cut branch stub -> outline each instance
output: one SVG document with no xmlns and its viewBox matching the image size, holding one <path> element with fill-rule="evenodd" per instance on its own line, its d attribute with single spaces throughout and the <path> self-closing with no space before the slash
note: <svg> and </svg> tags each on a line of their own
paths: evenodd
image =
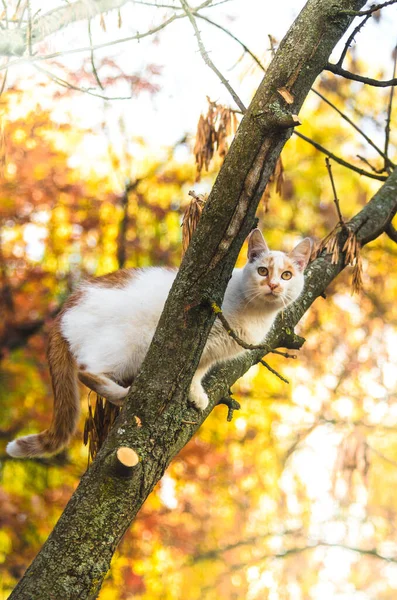
<svg viewBox="0 0 397 600">
<path fill-rule="evenodd" d="M 128 447 L 123 446 L 118 448 L 114 456 L 112 467 L 112 470 L 115 475 L 119 477 L 128 477 L 132 476 L 133 469 L 139 462 L 139 457 L 137 453 L 133 449 Z"/>
</svg>

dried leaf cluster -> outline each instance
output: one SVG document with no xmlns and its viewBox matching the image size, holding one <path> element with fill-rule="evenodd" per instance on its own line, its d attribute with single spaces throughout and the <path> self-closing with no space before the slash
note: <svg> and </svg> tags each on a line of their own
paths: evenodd
<svg viewBox="0 0 397 600">
<path fill-rule="evenodd" d="M 216 150 L 220 158 L 224 159 L 229 148 L 228 139 L 235 134 L 238 126 L 238 122 L 236 114 L 229 108 L 211 101 L 207 96 L 209 106 L 206 116 L 200 115 L 196 135 L 196 142 L 194 148 L 194 152 L 197 169 L 196 181 L 200 180 L 203 167 L 208 171 L 210 163 Z"/>
<path fill-rule="evenodd" d="M 91 393 L 88 394 L 88 415 L 85 422 L 83 438 L 84 445 L 88 445 L 88 465 L 95 458 L 107 436 L 120 412 L 121 408 L 109 402 L 97 394 L 94 406 L 91 403 Z"/>
<path fill-rule="evenodd" d="M 318 248 L 317 256 L 325 249 L 328 254 L 331 254 L 331 260 L 332 264 L 338 264 L 340 256 L 340 244 L 339 235 L 343 230 L 347 231 L 347 238 L 342 248 L 342 252 L 345 253 L 344 262 L 344 266 L 353 266 L 352 279 L 352 293 L 357 293 L 361 291 L 363 287 L 363 280 L 362 276 L 363 272 L 360 242 L 357 239 L 355 232 L 343 223 L 340 223 L 323 239 Z"/>
<path fill-rule="evenodd" d="M 189 191 L 189 195 L 191 196 L 191 200 L 188 205 L 183 216 L 182 227 L 182 257 L 183 257 L 190 243 L 193 234 L 196 228 L 208 196 L 207 194 L 197 194 L 193 191 Z"/>
</svg>

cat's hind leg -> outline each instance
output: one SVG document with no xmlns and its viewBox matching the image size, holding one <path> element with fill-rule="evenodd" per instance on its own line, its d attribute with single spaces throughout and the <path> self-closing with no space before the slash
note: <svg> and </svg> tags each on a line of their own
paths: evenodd
<svg viewBox="0 0 397 600">
<path fill-rule="evenodd" d="M 92 373 L 82 370 L 78 370 L 78 379 L 91 390 L 104 397 L 110 402 L 118 406 L 122 406 L 124 398 L 128 395 L 129 387 L 124 387 L 118 384 L 105 374 L 101 373 Z"/>
</svg>

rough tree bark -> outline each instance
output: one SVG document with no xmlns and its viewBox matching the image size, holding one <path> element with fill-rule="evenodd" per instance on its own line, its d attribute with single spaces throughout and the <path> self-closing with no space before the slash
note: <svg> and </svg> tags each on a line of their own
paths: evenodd
<svg viewBox="0 0 397 600">
<path fill-rule="evenodd" d="M 11 600 L 90 599 L 96 598 L 118 542 L 174 456 L 189 440 L 233 382 L 262 357 L 259 351 L 249 352 L 241 359 L 216 369 L 206 380 L 211 404 L 203 414 L 187 404 L 187 391 L 215 316 L 208 305 L 209 298 L 220 304 L 239 251 L 252 225 L 258 202 L 283 146 L 291 134 L 291 114 L 298 112 L 316 77 L 323 69 L 334 46 L 349 26 L 351 18 L 341 11 L 358 10 L 364 5 L 364 0 L 309 0 L 283 40 L 242 122 L 212 191 L 208 202 L 170 294 L 150 349 L 121 414 L 99 455 L 85 475 L 43 548 L 11 595 Z M 321 256 L 309 267 L 305 293 L 288 312 L 287 320 L 275 324 L 267 340 L 272 347 L 293 343 L 293 327 L 311 304 L 343 267 L 343 259 L 333 266 L 327 256 Z M 397 174 L 392 174 L 374 198 L 350 223 L 363 244 L 378 236 L 390 222 L 397 209 Z M 122 470 L 117 467 L 116 452 L 121 447 L 131 448 L 139 457 L 138 465 Z M 294 97 L 294 103 L 289 108 L 277 90 L 286 87 Z"/>
</svg>

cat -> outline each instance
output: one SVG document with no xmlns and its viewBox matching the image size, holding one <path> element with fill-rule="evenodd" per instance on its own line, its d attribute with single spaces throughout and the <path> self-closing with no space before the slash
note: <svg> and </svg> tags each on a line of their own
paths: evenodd
<svg viewBox="0 0 397 600">
<path fill-rule="evenodd" d="M 13 457 L 38 456 L 56 453 L 67 445 L 76 428 L 79 411 L 78 379 L 88 387 L 116 405 L 121 405 L 141 365 L 149 347 L 171 286 L 177 274 L 177 269 L 152 267 L 144 269 L 125 269 L 84 282 L 66 302 L 51 331 L 47 352 L 54 398 L 54 412 L 52 422 L 48 430 L 16 439 L 7 445 L 7 453 Z M 261 343 L 271 327 L 278 313 L 298 298 L 304 287 L 304 270 L 310 259 L 312 244 L 310 238 L 305 238 L 288 254 L 278 251 L 270 251 L 259 229 L 253 229 L 248 240 L 248 260 L 243 269 L 235 268 L 225 293 L 222 309 L 231 326 L 240 338 L 251 344 Z M 234 357 L 246 351 L 231 338 L 217 318 L 212 327 L 190 387 L 189 399 L 201 411 L 208 406 L 208 397 L 202 384 L 203 378 L 214 364 Z"/>
</svg>

